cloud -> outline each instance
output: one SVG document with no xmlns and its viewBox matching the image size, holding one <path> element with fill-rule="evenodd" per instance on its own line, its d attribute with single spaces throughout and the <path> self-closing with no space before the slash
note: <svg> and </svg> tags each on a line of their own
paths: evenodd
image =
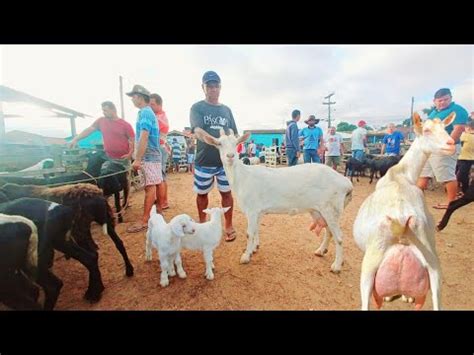
<svg viewBox="0 0 474 355">
<path fill-rule="evenodd" d="M 180 130 L 189 124 L 189 110 L 193 103 L 203 99 L 201 77 L 205 70 L 216 70 L 223 79 L 221 101 L 232 109 L 239 129 L 284 128 L 293 108 L 301 109 L 303 118 L 312 113 L 321 118 L 327 117 L 327 106 L 322 104 L 324 96 L 335 90 L 333 119 L 355 123 L 362 118 L 371 124 L 381 125 L 408 117 L 411 105 L 411 96 L 415 96 L 415 110 L 430 106 L 434 91 L 441 87 L 451 87 L 455 100 L 469 111 L 473 111 L 473 46 L 416 46 L 372 45 L 368 46 L 290 45 L 220 45 L 208 46 L 186 45 L 112 46 L 4 46 L 0 49 L 3 84 L 97 117 L 101 115 L 100 102 L 111 99 L 119 106 L 119 74 L 124 77 L 124 90 L 128 91 L 135 84 L 141 84 L 162 96 L 172 129 Z M 126 95 L 124 99 L 125 119 L 134 126 L 137 110 Z M 69 123 L 49 120 L 50 128 L 69 134 Z M 77 121 L 78 130 L 85 129 L 94 119 Z M 14 129 L 16 122 L 11 118 L 7 122 L 7 130 Z"/>
</svg>

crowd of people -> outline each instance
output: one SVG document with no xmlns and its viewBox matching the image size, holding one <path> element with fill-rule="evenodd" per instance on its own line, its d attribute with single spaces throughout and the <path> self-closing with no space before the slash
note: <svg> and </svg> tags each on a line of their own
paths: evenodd
<svg viewBox="0 0 474 355">
<path fill-rule="evenodd" d="M 193 184 L 200 223 L 207 221 L 204 211 L 209 205 L 208 195 L 216 183 L 224 207 L 231 207 L 225 214 L 225 227 L 226 241 L 233 241 L 237 235 L 232 222 L 233 210 L 233 199 L 229 184 L 217 149 L 204 141 L 204 132 L 216 137 L 220 137 L 220 129 L 238 134 L 237 126 L 230 108 L 220 102 L 221 79 L 215 71 L 208 71 L 203 75 L 201 85 L 205 98 L 191 106 L 190 113 L 191 138 L 187 137 L 185 149 L 175 138 L 168 144 L 169 121 L 163 108 L 163 101 L 160 95 L 151 92 L 138 84 L 127 94 L 138 111 L 135 129 L 123 119 L 118 117 L 115 105 L 109 101 L 102 103 L 103 116 L 73 139 L 69 146 L 74 147 L 79 141 L 97 130 L 102 132 L 105 152 L 108 158 L 103 168 L 113 165 L 120 169 L 133 169 L 142 173 L 145 183 L 145 193 L 142 219 L 127 229 L 128 233 L 136 233 L 147 229 L 151 209 L 154 204 L 158 213 L 169 208 L 166 165 L 170 155 L 174 171 L 179 171 L 184 148 L 189 169 L 194 178 Z M 446 186 L 447 202 L 433 207 L 443 208 L 458 195 L 458 184 L 461 193 L 467 189 L 471 167 L 474 161 L 474 123 L 464 108 L 453 102 L 450 89 L 439 89 L 434 96 L 435 109 L 429 114 L 428 119 L 445 118 L 452 112 L 456 112 L 455 123 L 445 128 L 456 144 L 457 152 L 454 156 L 431 156 L 418 179 L 418 187 L 426 190 L 429 179 L 435 178 Z M 317 125 L 321 121 L 311 114 L 304 122 L 308 126 L 300 130 L 297 124 L 301 117 L 301 111 L 293 110 L 286 129 L 284 142 L 279 149 L 279 154 L 286 154 L 288 167 L 296 165 L 302 153 L 304 163 L 323 163 L 336 170 L 345 152 L 342 136 L 336 132 L 336 127 L 329 127 L 326 137 Z M 400 147 L 405 138 L 392 122 L 388 127 L 382 142 L 381 155 L 400 156 Z M 354 159 L 363 160 L 367 146 L 367 123 L 362 119 L 352 134 L 351 152 Z M 242 143 L 236 148 L 239 156 L 259 157 L 265 153 L 265 147 L 252 140 L 246 146 Z"/>
<path fill-rule="evenodd" d="M 441 88 L 434 95 L 434 108 L 427 118 L 431 120 L 436 119 L 442 120 L 452 113 L 457 113 L 454 122 L 445 128 L 453 140 L 456 147 L 456 154 L 449 156 L 433 154 L 426 164 L 416 184 L 423 190 L 427 189 L 429 180 L 436 178 L 438 182 L 443 183 L 446 191 L 446 203 L 439 203 L 432 207 L 439 209 L 446 209 L 449 203 L 466 192 L 469 185 L 471 168 L 474 161 L 474 133 L 473 112 L 469 118 L 468 112 L 461 106 L 452 101 L 452 95 L 449 88 Z M 344 147 L 341 136 L 336 133 L 335 127 L 329 127 L 325 143 L 322 130 L 316 125 L 320 121 L 311 114 L 306 121 L 307 127 L 299 130 L 297 124 L 301 116 L 300 110 L 293 110 L 292 115 L 292 120 L 288 122 L 285 137 L 288 166 L 296 165 L 302 152 L 304 163 L 321 163 L 324 158 L 326 164 L 336 169 L 344 152 Z M 400 131 L 396 130 L 395 124 L 390 123 L 383 138 L 381 148 L 381 155 L 401 157 L 401 145 L 408 142 Z M 351 154 L 353 158 L 363 161 L 368 145 L 367 136 L 368 132 L 366 128 L 367 124 L 364 120 L 360 120 L 351 137 Z"/>
</svg>

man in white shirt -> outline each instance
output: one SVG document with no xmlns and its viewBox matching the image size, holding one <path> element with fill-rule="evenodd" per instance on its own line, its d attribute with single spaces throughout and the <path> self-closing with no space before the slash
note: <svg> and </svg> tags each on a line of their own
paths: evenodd
<svg viewBox="0 0 474 355">
<path fill-rule="evenodd" d="M 336 170 L 340 162 L 341 155 L 344 154 L 344 147 L 342 143 L 342 136 L 336 133 L 336 127 L 329 127 L 329 134 L 327 138 L 326 145 L 326 164 Z"/>
<path fill-rule="evenodd" d="M 358 128 L 352 132 L 352 144 L 351 148 L 352 152 L 352 156 L 362 162 L 364 155 L 364 151 L 367 145 L 367 130 L 365 129 L 366 123 L 363 119 L 358 124 Z"/>
</svg>

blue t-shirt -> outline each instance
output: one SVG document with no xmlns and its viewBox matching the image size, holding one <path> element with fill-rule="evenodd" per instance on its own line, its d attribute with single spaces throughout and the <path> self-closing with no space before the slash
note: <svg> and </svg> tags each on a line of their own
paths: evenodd
<svg viewBox="0 0 474 355">
<path fill-rule="evenodd" d="M 315 126 L 314 128 L 308 128 L 310 127 L 303 128 L 298 135 L 304 137 L 304 149 L 310 149 L 314 150 L 319 148 L 319 141 L 322 136 L 323 136 L 323 132 L 320 127 Z"/>
<path fill-rule="evenodd" d="M 459 125 L 466 124 L 468 121 L 469 114 L 464 108 L 454 102 L 450 102 L 452 103 L 446 108 L 440 111 L 436 109 L 432 111 L 428 117 L 430 119 L 438 118 L 441 120 L 445 119 L 453 111 L 457 114 L 452 124 L 445 128 L 450 135 L 455 125 Z M 455 143 L 459 143 L 459 139 L 458 141 Z"/>
<path fill-rule="evenodd" d="M 388 134 L 384 136 L 383 140 L 383 144 L 386 144 L 385 153 L 400 154 L 400 144 L 404 137 L 402 133 L 398 131 L 394 131 L 392 134 Z"/>
<path fill-rule="evenodd" d="M 142 130 L 149 132 L 149 134 L 146 151 L 142 159 L 146 162 L 161 162 L 161 153 L 159 147 L 159 127 L 157 123 L 157 119 L 154 113 L 150 107 L 147 106 L 139 110 L 136 125 L 136 141 L 138 145 Z"/>
</svg>

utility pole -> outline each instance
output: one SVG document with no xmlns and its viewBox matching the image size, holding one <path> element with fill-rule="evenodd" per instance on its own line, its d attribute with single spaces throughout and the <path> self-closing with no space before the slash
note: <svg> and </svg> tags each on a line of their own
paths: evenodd
<svg viewBox="0 0 474 355">
<path fill-rule="evenodd" d="M 331 106 L 332 104 L 336 104 L 336 102 L 331 102 L 330 99 L 335 93 L 334 92 L 325 97 L 328 101 L 329 102 L 323 102 L 324 105 L 328 105 L 328 127 L 331 127 Z"/>
<path fill-rule="evenodd" d="M 125 119 L 124 111 L 123 100 L 123 77 L 121 76 L 119 76 L 119 84 L 120 96 L 121 114 L 121 118 L 124 119 Z"/>
<path fill-rule="evenodd" d="M 411 106 L 411 113 L 410 118 L 414 117 L 413 116 L 414 101 L 414 97 L 412 95 Z"/>
</svg>

